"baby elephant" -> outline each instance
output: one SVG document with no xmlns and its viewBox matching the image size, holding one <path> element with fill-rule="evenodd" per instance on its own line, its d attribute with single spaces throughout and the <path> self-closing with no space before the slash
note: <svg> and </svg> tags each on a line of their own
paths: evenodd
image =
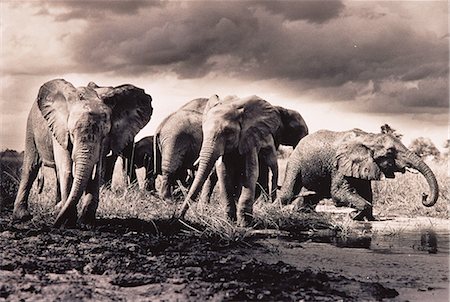
<svg viewBox="0 0 450 302">
<path fill-rule="evenodd" d="M 305 196 L 305 204 L 314 205 L 324 198 L 332 198 L 339 205 L 354 207 L 359 211 L 353 219 L 358 220 L 366 219 L 373 220 L 372 207 L 373 196 L 371 186 L 371 180 L 380 180 L 383 173 L 386 178 L 394 178 L 394 172 L 404 173 L 406 167 L 418 170 L 426 179 L 430 188 L 431 196 L 427 199 L 428 195 L 423 194 L 422 204 L 429 207 L 436 203 L 439 193 L 437 181 L 432 171 L 417 155 L 410 151 L 396 138 L 388 134 L 379 134 L 367 133 L 358 129 L 348 131 L 337 132 L 322 130 L 309 135 L 300 141 L 288 161 L 284 182 L 277 201 L 283 204 L 289 203 L 294 195 L 298 195 L 302 187 L 315 192 L 315 195 Z"/>
</svg>

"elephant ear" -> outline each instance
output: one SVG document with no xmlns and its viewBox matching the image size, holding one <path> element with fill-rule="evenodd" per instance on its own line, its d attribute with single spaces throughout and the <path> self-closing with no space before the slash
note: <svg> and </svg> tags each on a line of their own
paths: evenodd
<svg viewBox="0 0 450 302">
<path fill-rule="evenodd" d="M 302 138 L 308 134 L 308 128 L 304 120 L 301 115 L 297 111 L 289 109 L 284 108 L 280 106 L 276 106 L 276 109 L 280 112 L 281 123 L 282 123 L 280 128 L 277 132 L 275 138 L 275 143 L 295 147 Z"/>
<path fill-rule="evenodd" d="M 205 107 L 204 112 L 205 113 L 209 112 L 210 109 L 214 107 L 220 103 L 220 100 L 218 95 L 212 95 L 208 100 Z"/>
<path fill-rule="evenodd" d="M 379 180 L 382 174 L 381 170 L 376 163 L 373 157 L 373 151 L 362 143 L 354 141 L 346 142 L 341 144 L 336 153 L 336 160 L 337 170 L 345 176 L 368 180 Z"/>
<path fill-rule="evenodd" d="M 260 148 L 268 135 L 274 135 L 281 125 L 281 121 L 276 108 L 266 101 L 256 96 L 251 97 L 238 100 L 233 103 L 236 108 L 241 114 L 241 135 L 239 141 L 238 149 L 240 154 L 245 154 L 255 147 Z"/>
<path fill-rule="evenodd" d="M 205 121 L 207 113 L 211 110 L 210 109 L 221 103 L 219 96 L 215 94 L 216 95 L 212 95 L 208 100 L 205 106 L 203 113 L 202 123 Z"/>
<path fill-rule="evenodd" d="M 111 125 L 111 129 L 109 137 L 111 150 L 116 154 L 120 153 L 129 143 L 133 142 L 135 136 L 149 121 L 151 117 L 153 109 L 151 105 L 152 98 L 142 89 L 129 84 L 107 89 L 98 94 L 105 104 L 112 108 Z"/>
<path fill-rule="evenodd" d="M 43 116 L 47 122 L 50 130 L 60 145 L 66 149 L 68 148 L 69 134 L 67 122 L 68 120 L 70 103 L 75 102 L 77 98 L 77 90 L 72 84 L 62 79 L 56 79 L 45 83 L 45 84 L 40 87 L 37 99 L 38 107 L 42 113 Z"/>
</svg>

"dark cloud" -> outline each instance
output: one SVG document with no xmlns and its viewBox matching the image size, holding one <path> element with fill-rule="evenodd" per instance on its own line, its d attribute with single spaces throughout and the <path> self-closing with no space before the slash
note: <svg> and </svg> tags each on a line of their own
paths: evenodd
<svg viewBox="0 0 450 302">
<path fill-rule="evenodd" d="M 70 38 L 68 45 L 73 53 L 73 59 L 79 72 L 111 72 L 134 75 L 145 74 L 174 73 L 180 78 L 201 78 L 209 74 L 217 74 L 251 81 L 272 79 L 287 83 L 292 91 L 318 100 L 333 101 L 364 100 L 373 101 L 365 110 L 380 111 L 389 110 L 381 99 L 396 103 L 401 108 L 448 107 L 448 39 L 425 28 L 408 14 L 408 9 L 417 9 L 416 4 L 400 3 L 349 3 L 345 5 L 338 1 L 304 1 L 184 2 L 116 1 L 110 2 L 100 1 L 62 2 L 64 12 L 52 12 L 58 20 L 82 18 L 88 21 L 87 31 Z M 434 3 L 442 12 L 448 10 L 445 3 Z M 447 18 L 447 14 L 443 13 L 435 18 Z"/>
<path fill-rule="evenodd" d="M 149 11 L 145 18 L 137 19 L 133 17 L 116 20 L 105 21 L 91 28 L 74 40 L 72 46 L 75 51 L 74 56 L 75 60 L 90 70 L 99 70 L 104 69 L 121 71 L 124 67 L 132 72 L 132 66 L 136 66 L 136 71 L 143 71 L 142 66 L 153 67 L 157 66 L 162 70 L 172 70 L 185 78 L 193 78 L 203 76 L 211 70 L 213 65 L 209 60 L 212 56 L 231 53 L 236 50 L 245 48 L 246 41 L 252 41 L 252 36 L 258 32 L 258 21 L 249 8 L 242 5 L 242 9 L 237 9 L 228 2 L 212 3 L 195 3 L 172 3 L 164 9 L 156 9 Z"/>
<path fill-rule="evenodd" d="M 286 19 L 291 21 L 300 20 L 305 20 L 314 23 L 323 23 L 338 16 L 339 14 L 345 7 L 342 2 L 338 1 L 259 1 L 255 3 L 273 13 L 282 15 Z"/>
<path fill-rule="evenodd" d="M 138 13 L 140 9 L 152 6 L 160 6 L 164 4 L 159 1 L 133 0 L 113 0 L 115 1 L 107 0 L 71 0 L 67 1 L 37 2 L 34 4 L 40 7 L 39 14 L 50 15 L 54 16 L 56 21 L 67 21 L 73 19 L 86 19 L 93 20 L 110 16 L 110 14 L 121 15 L 134 15 Z M 66 11 L 54 11 L 53 8 L 64 8 Z"/>
</svg>

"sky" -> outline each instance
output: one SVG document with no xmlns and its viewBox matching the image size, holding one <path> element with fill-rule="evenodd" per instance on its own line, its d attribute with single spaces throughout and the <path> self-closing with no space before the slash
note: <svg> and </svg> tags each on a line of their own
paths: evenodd
<svg viewBox="0 0 450 302">
<path fill-rule="evenodd" d="M 256 94 L 273 104 L 296 110 L 302 114 L 312 133 L 322 128 L 339 131 L 356 128 L 371 132 L 380 132 L 380 126 L 386 123 L 404 135 L 403 142 L 407 145 L 416 137 L 430 137 L 440 150 L 449 135 L 449 56 L 448 2 L 443 1 L 211 1 L 73 1 L 2 1 L 0 5 L 0 86 L 0 150 L 7 148 L 23 150 L 27 115 L 41 85 L 54 78 L 63 78 L 77 86 L 86 86 L 91 80 L 102 86 L 114 86 L 129 83 L 145 89 L 153 98 L 154 113 L 148 125 L 137 135 L 136 140 L 152 134 L 163 118 L 190 100 L 199 97 L 236 95 L 242 97 Z"/>
</svg>

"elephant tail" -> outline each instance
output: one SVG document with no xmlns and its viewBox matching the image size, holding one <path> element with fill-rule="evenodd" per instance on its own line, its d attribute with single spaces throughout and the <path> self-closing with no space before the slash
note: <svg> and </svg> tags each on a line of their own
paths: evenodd
<svg viewBox="0 0 450 302">
<path fill-rule="evenodd" d="M 161 165 L 162 161 L 161 151 L 160 140 L 160 134 L 158 133 L 156 133 L 154 137 L 153 146 L 153 152 L 154 156 L 153 161 L 153 172 L 155 177 L 155 179 L 157 175 L 161 175 L 162 173 Z"/>
</svg>

